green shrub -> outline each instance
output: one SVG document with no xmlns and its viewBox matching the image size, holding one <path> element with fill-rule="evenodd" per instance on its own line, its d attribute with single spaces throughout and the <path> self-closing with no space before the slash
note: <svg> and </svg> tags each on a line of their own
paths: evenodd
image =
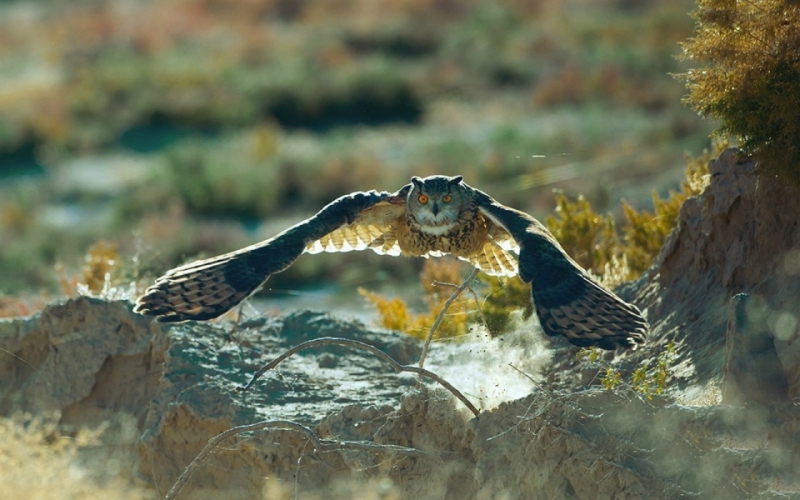
<svg viewBox="0 0 800 500">
<path fill-rule="evenodd" d="M 669 342 L 654 360 L 645 360 L 636 365 L 631 374 L 629 386 L 632 390 L 641 394 L 650 400 L 657 395 L 662 395 L 667 388 L 671 369 L 677 356 L 674 342 Z M 582 363 L 599 368 L 600 377 L 599 382 L 607 390 L 614 390 L 623 383 L 622 373 L 615 367 L 607 362 L 601 360 L 601 354 L 598 348 L 588 347 L 579 350 L 575 357 Z"/>
<path fill-rule="evenodd" d="M 420 280 L 424 294 L 423 299 L 429 311 L 413 315 L 405 301 L 399 298 L 388 299 L 377 294 L 360 288 L 359 293 L 376 308 L 378 315 L 378 324 L 385 328 L 401 331 L 417 338 L 426 339 L 440 312 L 455 289 L 445 284 L 457 287 L 463 279 L 461 275 L 464 267 L 461 262 L 454 259 L 440 258 L 427 260 L 420 275 Z M 451 304 L 446 315 L 434 333 L 433 339 L 454 338 L 464 337 L 468 330 L 468 322 L 475 320 L 475 305 L 469 295 L 462 292 Z"/>
<path fill-rule="evenodd" d="M 510 324 L 511 314 L 516 311 L 522 310 L 523 318 L 527 318 L 533 313 L 533 306 L 530 286 L 517 277 L 504 278 L 481 275 L 480 281 L 486 284 L 485 297 L 482 302 L 482 310 L 487 329 L 492 336 L 496 336 L 506 332 Z"/>
<path fill-rule="evenodd" d="M 227 137 L 211 141 L 192 140 L 186 141 L 171 149 L 165 157 L 163 168 L 160 173 L 162 185 L 181 200 L 188 210 L 198 213 L 241 216 L 265 215 L 273 212 L 280 202 L 279 196 L 281 192 L 280 170 L 271 162 L 275 153 L 275 132 L 268 129 L 257 128 L 251 133 Z"/>
<path fill-rule="evenodd" d="M 602 275 L 606 265 L 612 258 L 620 253 L 620 243 L 613 217 L 609 214 L 604 216 L 594 212 L 589 201 L 580 195 L 576 202 L 571 202 L 564 193 L 558 193 L 556 199 L 556 216 L 548 216 L 545 223 L 553 234 L 570 256 L 583 267 L 596 275 Z"/>
<path fill-rule="evenodd" d="M 744 152 L 756 154 L 771 171 L 784 174 L 800 183 L 800 111 L 800 5 L 796 2 L 781 0 L 754 0 L 746 2 L 730 0 L 698 0 L 698 7 L 693 13 L 697 25 L 695 37 L 683 44 L 685 59 L 697 62 L 700 66 L 680 75 L 687 83 L 689 93 L 684 101 L 703 115 L 722 120 L 718 133 L 737 136 Z"/>
</svg>

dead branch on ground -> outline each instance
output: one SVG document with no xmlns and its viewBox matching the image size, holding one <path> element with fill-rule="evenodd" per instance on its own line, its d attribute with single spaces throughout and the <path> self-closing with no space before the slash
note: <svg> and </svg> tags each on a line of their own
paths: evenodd
<svg viewBox="0 0 800 500">
<path fill-rule="evenodd" d="M 423 376 L 434 380 L 454 395 L 477 417 L 480 412 L 464 395 L 448 382 L 436 374 L 423 368 L 429 345 L 445 314 L 453 302 L 468 287 L 477 301 L 477 297 L 469 285 L 475 278 L 479 270 L 475 268 L 466 280 L 459 286 L 447 283 L 435 283 L 455 287 L 454 293 L 447 299 L 430 330 L 422 352 L 418 367 L 401 364 L 380 349 L 359 341 L 341 338 L 325 337 L 304 342 L 288 350 L 257 371 L 245 386 L 236 388 L 238 392 L 247 392 L 262 375 L 293 355 L 309 348 L 326 345 L 337 345 L 365 350 L 375 355 L 390 364 L 395 371 L 417 373 L 419 377 L 418 388 Z M 186 468 L 166 495 L 164 500 L 174 500 L 197 469 L 213 450 L 217 446 L 223 441 L 239 434 L 266 429 L 284 429 L 304 433 L 314 445 L 314 454 L 331 451 L 346 450 L 357 450 L 386 453 L 398 453 L 418 455 L 431 455 L 420 450 L 394 445 L 382 445 L 358 442 L 346 442 L 331 440 L 321 440 L 310 428 L 292 421 L 277 420 L 259 422 L 252 424 L 233 427 L 211 438 L 203 449 Z M 231 334 L 236 330 L 241 319 L 241 308 L 237 319 Z"/>
<path fill-rule="evenodd" d="M 244 392 L 250 389 L 259 378 L 266 372 L 273 369 L 286 359 L 297 353 L 310 348 L 325 345 L 337 345 L 359 349 L 370 352 L 388 363 L 398 372 L 406 372 L 417 373 L 420 377 L 425 376 L 435 381 L 449 391 L 456 397 L 477 417 L 480 413 L 477 409 L 464 395 L 448 382 L 436 374 L 423 368 L 400 364 L 389 355 L 377 348 L 363 342 L 349 339 L 329 337 L 325 337 L 304 342 L 290 349 L 257 371 L 246 386 L 237 388 L 238 392 Z"/>
<path fill-rule="evenodd" d="M 309 428 L 296 422 L 281 420 L 272 420 L 234 427 L 223 432 L 211 438 L 201 452 L 196 456 L 179 477 L 164 498 L 166 500 L 174 500 L 198 468 L 213 450 L 223 441 L 239 434 L 267 429 L 281 429 L 295 431 L 305 434 L 314 445 L 313 454 L 318 455 L 324 452 L 347 450 L 354 450 L 397 454 L 437 456 L 437 454 L 396 445 L 380 445 L 367 443 L 331 440 L 322 440 Z"/>
</svg>

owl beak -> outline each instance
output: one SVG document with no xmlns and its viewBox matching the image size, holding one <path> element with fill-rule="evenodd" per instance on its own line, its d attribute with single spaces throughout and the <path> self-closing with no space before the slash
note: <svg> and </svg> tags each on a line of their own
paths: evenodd
<svg viewBox="0 0 800 500">
<path fill-rule="evenodd" d="M 437 203 L 434 203 L 432 207 L 432 212 L 434 216 L 437 216 L 439 212 L 439 208 Z"/>
</svg>

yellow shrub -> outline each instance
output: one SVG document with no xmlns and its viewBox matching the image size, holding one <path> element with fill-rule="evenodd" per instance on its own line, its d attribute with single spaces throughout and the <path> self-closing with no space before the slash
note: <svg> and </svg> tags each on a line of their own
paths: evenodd
<svg viewBox="0 0 800 500">
<path fill-rule="evenodd" d="M 463 267 L 458 260 L 441 258 L 427 260 L 421 273 L 421 281 L 424 294 L 423 299 L 429 311 L 416 315 L 410 312 L 407 304 L 400 298 L 386 298 L 360 288 L 358 292 L 377 308 L 379 326 L 404 332 L 418 338 L 426 339 L 443 305 L 456 289 L 446 284 L 458 286 L 463 280 L 461 271 Z M 467 333 L 467 325 L 477 306 L 470 304 L 470 298 L 461 294 L 451 305 L 434 335 L 434 339 L 461 337 Z"/>
<path fill-rule="evenodd" d="M 670 370 L 676 356 L 674 342 L 670 342 L 658 356 L 653 364 L 647 359 L 636 366 L 631 374 L 630 387 L 635 391 L 643 395 L 648 399 L 652 399 L 654 395 L 660 395 L 667 389 Z M 578 360 L 595 366 L 600 365 L 603 375 L 600 379 L 601 385 L 607 390 L 612 390 L 623 382 L 622 373 L 611 365 L 601 361 L 600 351 L 594 347 L 580 349 L 576 356 Z"/>
<path fill-rule="evenodd" d="M 135 256 L 129 266 L 123 266 L 123 262 L 119 253 L 117 243 L 100 240 L 89 248 L 79 275 L 68 275 L 63 265 L 58 262 L 55 267 L 59 275 L 59 283 L 62 291 L 66 296 L 87 295 L 99 296 L 110 300 L 129 298 L 137 293 L 138 268 L 136 269 L 138 262 Z M 132 271 L 133 275 L 131 281 L 126 281 Z"/>
<path fill-rule="evenodd" d="M 551 216 L 546 219 L 546 224 L 572 258 L 610 287 L 639 276 L 651 265 L 662 247 L 667 236 L 677 224 L 680 208 L 688 197 L 700 194 L 708 183 L 708 166 L 712 153 L 706 151 L 702 156 L 695 158 L 687 157 L 686 176 L 679 191 L 670 191 L 668 198 L 662 199 L 657 193 L 653 193 L 654 211 L 637 210 L 623 201 L 622 206 L 625 221 L 621 228 L 621 237 L 611 215 L 600 215 L 594 212 L 588 200 L 581 196 L 573 203 L 563 194 L 558 194 L 556 211 L 559 217 Z M 727 141 L 715 141 L 712 154 L 717 155 L 728 146 Z"/>
<path fill-rule="evenodd" d="M 619 240 L 613 217 L 609 215 L 604 216 L 596 213 L 592 210 L 590 202 L 580 194 L 576 202 L 571 202 L 564 193 L 558 192 L 556 199 L 556 216 L 548 216 L 545 222 L 548 228 L 571 257 L 583 267 L 596 275 L 602 275 L 605 265 L 610 262 L 611 258 L 619 253 Z"/>
<path fill-rule="evenodd" d="M 530 285 L 523 282 L 518 277 L 506 278 L 487 276 L 481 276 L 481 282 L 487 285 L 485 292 L 485 297 L 482 302 L 483 317 L 486 322 L 486 326 L 491 336 L 496 336 L 505 332 L 509 325 L 511 313 L 522 309 L 524 318 L 528 317 L 533 313 L 533 308 Z"/>
<path fill-rule="evenodd" d="M 0 475 L 0 481 L 3 485 L 3 498 L 26 500 L 53 498 L 99 500 L 142 500 L 155 498 L 154 493 L 139 486 L 125 463 L 130 463 L 123 448 L 119 448 L 109 460 L 109 441 L 103 442 L 103 435 L 107 426 L 102 426 L 98 429 L 83 429 L 71 434 L 65 433 L 58 424 L 59 415 L 38 415 L 34 416 L 28 415 L 16 415 L 12 418 L 0 417 L 0 459 L 3 465 Z M 99 462 L 100 466 L 89 467 Z M 119 447 L 119 442 L 113 445 Z"/>
</svg>

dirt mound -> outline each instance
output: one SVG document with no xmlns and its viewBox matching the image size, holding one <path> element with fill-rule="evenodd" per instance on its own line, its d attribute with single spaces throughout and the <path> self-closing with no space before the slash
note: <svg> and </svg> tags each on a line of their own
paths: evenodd
<svg viewBox="0 0 800 500">
<path fill-rule="evenodd" d="M 712 179 L 704 194 L 685 203 L 679 223 L 653 269 L 620 292 L 644 310 L 654 329 L 644 349 L 608 358 L 623 371 L 654 357 L 671 341 L 678 353 L 668 396 L 650 400 L 626 388 L 608 392 L 592 384 L 570 348 L 553 341 L 544 357 L 529 345 L 515 351 L 501 343 L 435 347 L 430 366 L 441 369 L 453 386 L 469 387 L 467 397 L 478 400 L 483 386 L 510 384 L 512 376 L 526 380 L 526 397 L 509 390 L 504 398 L 475 402 L 485 410 L 476 419 L 449 393 L 430 382 L 417 391 L 412 376 L 398 376 L 384 362 L 367 353 L 335 345 L 307 351 L 291 357 L 244 394 L 236 391 L 264 364 L 301 341 L 326 336 L 344 337 L 375 345 L 402 363 L 413 363 L 420 350 L 417 340 L 310 310 L 243 323 L 231 339 L 227 324 L 186 323 L 168 328 L 132 313 L 128 303 L 82 298 L 51 306 L 32 318 L 0 321 L 1 412 L 61 410 L 62 424 L 93 426 L 125 417 L 135 429 L 134 438 L 113 443 L 137 456 L 137 478 L 162 497 L 210 438 L 235 426 L 268 420 L 295 423 L 238 435 L 223 442 L 206 458 L 182 490 L 180 498 L 583 498 L 783 498 L 800 496 L 800 411 L 792 402 L 800 390 L 800 343 L 797 338 L 800 291 L 800 200 L 778 180 L 754 176 L 755 164 L 739 162 L 731 149 L 711 164 Z M 508 368 L 500 354 L 537 359 L 545 380 L 537 384 Z M 495 351 L 491 363 L 469 364 L 489 351 Z M 708 388 L 721 385 L 725 405 Z M 541 336 L 530 335 L 532 346 L 542 344 Z M 459 375 L 461 362 L 470 373 Z"/>
<path fill-rule="evenodd" d="M 736 315 L 734 309 L 739 308 L 739 331 L 744 327 L 743 322 L 759 323 L 764 349 L 770 349 L 775 360 L 773 377 L 786 379 L 790 398 L 800 397 L 800 345 L 797 326 L 800 313 L 800 199 L 797 187 L 768 175 L 757 175 L 757 164 L 740 160 L 736 149 L 728 149 L 710 163 L 710 184 L 701 196 L 688 199 L 681 208 L 679 226 L 669 237 L 656 263 L 643 279 L 633 285 L 632 299 L 646 312 L 653 325 L 652 347 L 675 341 L 682 363 L 680 377 L 683 385 L 707 383 L 722 376 L 726 344 L 730 353 L 734 351 Z"/>
</svg>

